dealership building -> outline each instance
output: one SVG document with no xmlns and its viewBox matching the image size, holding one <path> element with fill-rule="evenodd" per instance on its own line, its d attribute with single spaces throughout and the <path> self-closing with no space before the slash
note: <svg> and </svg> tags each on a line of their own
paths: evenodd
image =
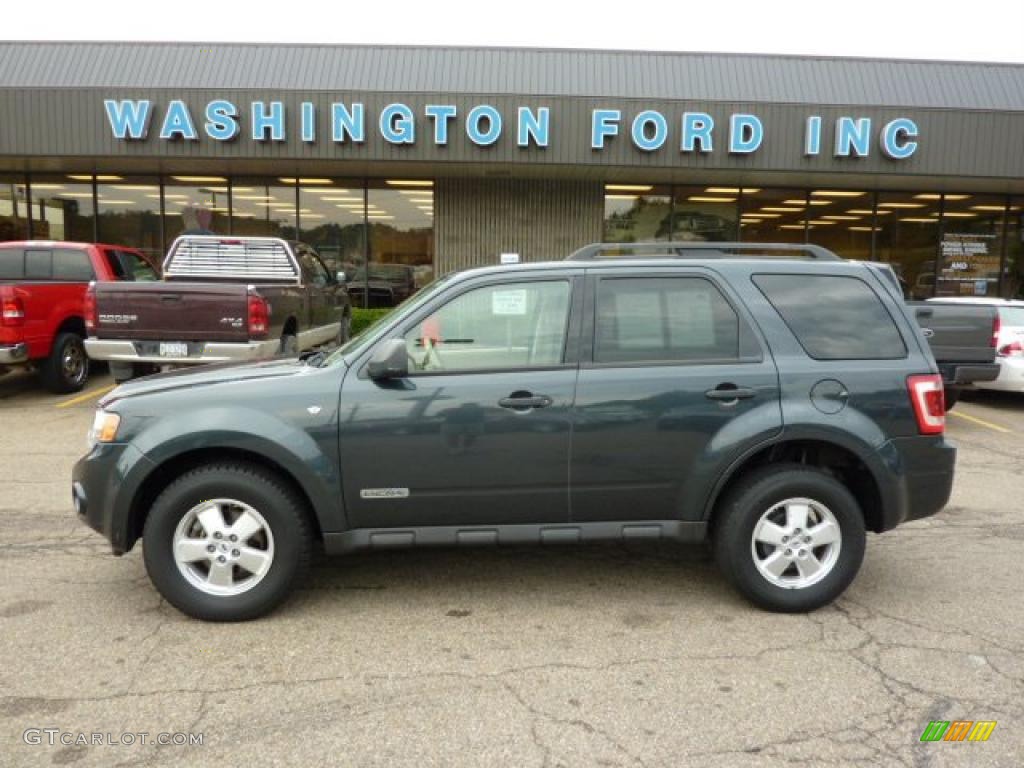
<svg viewBox="0 0 1024 768">
<path fill-rule="evenodd" d="M 1018 295 L 1024 290 L 1024 65 L 749 55 L 513 49 L 228 44 L 0 43 L 0 238 L 112 242 L 159 254 L 182 231 L 283 236 L 312 243 L 327 261 L 362 281 L 391 284 L 398 298 L 437 275 L 515 255 L 523 261 L 558 259 L 593 241 L 689 240 L 818 243 L 846 257 L 890 261 L 915 295 Z"/>
</svg>

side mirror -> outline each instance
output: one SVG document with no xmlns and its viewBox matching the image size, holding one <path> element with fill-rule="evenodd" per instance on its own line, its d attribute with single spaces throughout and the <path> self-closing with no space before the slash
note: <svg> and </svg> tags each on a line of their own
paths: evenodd
<svg viewBox="0 0 1024 768">
<path fill-rule="evenodd" d="M 336 279 L 337 283 L 341 284 L 345 284 L 347 281 L 347 274 L 343 271 L 338 271 L 336 274 Z"/>
<path fill-rule="evenodd" d="M 392 338 L 384 341 L 376 348 L 367 366 L 367 373 L 372 380 L 383 380 L 405 378 L 408 374 L 408 354 L 405 340 L 400 338 Z"/>
</svg>

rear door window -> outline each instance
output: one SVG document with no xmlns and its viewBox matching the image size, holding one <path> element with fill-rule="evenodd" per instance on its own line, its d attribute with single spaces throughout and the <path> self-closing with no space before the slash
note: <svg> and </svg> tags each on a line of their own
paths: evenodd
<svg viewBox="0 0 1024 768">
<path fill-rule="evenodd" d="M 24 273 L 25 279 L 32 280 L 50 280 L 52 277 L 52 250 L 30 249 L 25 250 L 25 262 Z"/>
<path fill-rule="evenodd" d="M 739 358 L 739 319 L 734 309 L 711 281 L 701 277 L 647 277 L 643 278 L 605 278 L 599 282 L 597 298 L 594 361 L 600 364 L 734 361 Z"/>
<path fill-rule="evenodd" d="M 20 248 L 5 248 L 0 250 L 0 280 L 18 280 L 24 278 L 24 251 Z"/>
<path fill-rule="evenodd" d="M 810 357 L 821 360 L 879 359 L 900 359 L 907 357 L 907 349 L 894 321 L 879 297 L 866 282 L 856 277 L 832 275 L 782 274 L 757 274 L 751 279 L 777 311 Z"/>
<path fill-rule="evenodd" d="M 52 252 L 52 279 L 60 281 L 87 282 L 95 279 L 95 274 L 88 253 L 84 250 L 64 248 L 55 248 Z"/>
</svg>

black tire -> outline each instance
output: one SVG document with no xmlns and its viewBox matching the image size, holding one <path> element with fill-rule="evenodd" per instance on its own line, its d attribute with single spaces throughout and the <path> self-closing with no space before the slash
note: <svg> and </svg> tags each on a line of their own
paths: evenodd
<svg viewBox="0 0 1024 768">
<path fill-rule="evenodd" d="M 57 335 L 49 355 L 40 365 L 40 378 L 45 388 L 54 393 L 59 394 L 73 393 L 81 390 L 88 380 L 90 364 L 84 345 L 84 339 L 75 332 L 64 332 Z"/>
<path fill-rule="evenodd" d="M 307 571 L 313 547 L 313 532 L 303 501 L 274 474 L 259 467 L 240 462 L 229 462 L 200 467 L 181 476 L 164 490 L 153 505 L 146 520 L 143 535 L 145 564 L 152 583 L 168 602 L 187 615 L 207 621 L 245 621 L 265 615 L 283 602 Z M 246 591 L 233 595 L 213 595 L 202 591 L 188 580 L 179 568 L 172 551 L 175 530 L 186 514 L 202 502 L 214 498 L 228 498 L 242 502 L 259 511 L 273 535 L 274 554 L 270 566 L 260 581 Z"/>
<path fill-rule="evenodd" d="M 961 396 L 962 390 L 946 388 L 944 391 L 944 395 L 945 411 L 948 412 L 957 404 Z"/>
<path fill-rule="evenodd" d="M 299 346 L 297 336 L 290 334 L 286 334 L 281 337 L 279 349 L 279 355 L 286 357 L 296 357 L 299 353 Z"/>
<path fill-rule="evenodd" d="M 808 612 L 830 603 L 843 593 L 856 576 L 863 559 L 865 547 L 865 526 L 863 514 L 855 498 L 841 482 L 822 470 L 797 464 L 778 464 L 754 470 L 729 491 L 718 507 L 713 542 L 717 562 L 722 572 L 741 594 L 759 607 L 775 612 Z M 758 569 L 751 546 L 755 527 L 764 513 L 784 500 L 792 498 L 806 498 L 824 505 L 836 519 L 841 533 L 838 556 L 831 570 L 819 581 L 802 588 L 788 588 L 771 583 Z"/>
</svg>

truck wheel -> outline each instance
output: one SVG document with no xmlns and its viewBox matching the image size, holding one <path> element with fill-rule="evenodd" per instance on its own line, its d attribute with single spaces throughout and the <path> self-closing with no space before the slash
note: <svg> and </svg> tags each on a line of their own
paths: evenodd
<svg viewBox="0 0 1024 768">
<path fill-rule="evenodd" d="M 261 617 L 282 603 L 307 570 L 314 538 L 302 501 L 273 474 L 253 465 L 231 462 L 202 466 L 179 477 L 159 495 L 146 520 L 143 534 L 145 566 L 153 584 L 169 603 L 189 616 L 210 621 L 241 621 Z"/>
<path fill-rule="evenodd" d="M 299 353 L 299 347 L 297 337 L 291 334 L 286 334 L 281 337 L 279 349 L 279 355 L 286 357 L 296 357 Z"/>
<path fill-rule="evenodd" d="M 760 607 L 777 612 L 804 612 L 813 610 L 834 601 L 851 583 L 859 570 L 865 550 L 865 527 L 863 515 L 856 500 L 845 486 L 824 471 L 796 464 L 782 464 L 765 467 L 753 472 L 728 493 L 719 508 L 714 537 L 715 556 L 722 572 L 745 597 Z"/>
<path fill-rule="evenodd" d="M 76 392 L 83 388 L 88 378 L 90 365 L 82 337 L 72 332 L 59 333 L 54 341 L 50 355 L 40 364 L 40 375 L 43 385 L 51 392 L 61 394 Z"/>
</svg>

